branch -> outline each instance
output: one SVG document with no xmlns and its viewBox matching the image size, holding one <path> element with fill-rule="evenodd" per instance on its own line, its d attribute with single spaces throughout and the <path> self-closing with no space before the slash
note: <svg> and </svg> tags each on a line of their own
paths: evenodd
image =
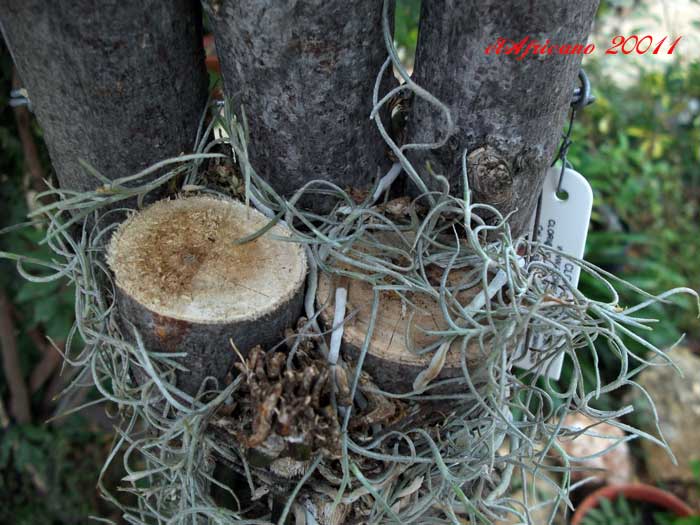
<svg viewBox="0 0 700 525">
<path fill-rule="evenodd" d="M 27 423 L 31 421 L 31 417 L 28 390 L 23 378 L 18 356 L 18 352 L 14 330 L 14 325 L 11 314 L 11 305 L 4 291 L 0 288 L 0 344 L 2 351 L 3 368 L 10 391 L 10 412 L 19 423 Z"/>
<path fill-rule="evenodd" d="M 8 428 L 10 423 L 9 417 L 7 413 L 7 411 L 3 402 L 1 398 L 0 399 L 0 428 L 4 430 Z"/>
<path fill-rule="evenodd" d="M 58 350 L 62 350 L 64 346 L 63 342 L 56 343 L 57 349 L 52 345 L 47 343 L 46 337 L 36 328 L 27 332 L 37 348 L 41 351 L 42 357 L 38 364 L 34 367 L 30 375 L 29 387 L 32 394 L 36 393 L 46 382 L 52 375 L 62 360 L 62 357 Z"/>
<path fill-rule="evenodd" d="M 313 179 L 323 179 L 342 188 L 368 189 L 374 183 L 377 168 L 384 174 L 390 165 L 383 143 L 374 123 L 369 119 L 374 80 L 386 57 L 382 33 L 382 5 L 378 0 L 358 0 L 352 3 L 352 16 L 348 16 L 348 2 L 339 0 L 294 3 L 251 0 L 223 3 L 216 0 L 206 0 L 203 4 L 211 22 L 223 75 L 225 95 L 235 101 L 235 112 L 242 104 L 250 126 L 250 159 L 258 174 L 278 193 L 287 197 Z M 329 207 L 326 199 L 308 198 L 300 204 L 318 211 Z M 387 73 L 383 78 L 388 89 L 393 79 Z M 294 27 L 293 31 L 281 31 L 279 27 Z M 389 11 L 393 17 L 393 0 Z"/>
<path fill-rule="evenodd" d="M 509 222 L 514 237 L 522 234 L 527 228 L 543 184 L 546 169 L 553 160 L 575 87 L 582 54 L 534 54 L 534 50 L 550 42 L 552 49 L 567 45 L 586 44 L 599 0 L 582 0 L 578 2 L 561 2 L 557 0 L 486 0 L 463 6 L 457 0 L 434 0 L 421 3 L 421 16 L 414 71 L 414 81 L 450 108 L 453 122 L 449 123 L 433 104 L 419 97 L 414 100 L 406 131 L 406 143 L 430 143 L 449 138 L 449 142 L 437 149 L 409 151 L 409 157 L 415 166 L 430 164 L 433 173 L 445 176 L 454 195 L 461 196 L 463 192 L 461 170 L 463 151 L 468 151 L 468 180 L 473 200 L 495 206 L 504 217 L 511 213 Z M 500 37 L 529 46 L 529 55 L 519 58 L 497 51 Z M 439 189 L 445 180 L 432 177 L 426 181 L 431 189 Z"/>
<path fill-rule="evenodd" d="M 40 192 L 48 189 L 44 180 L 45 174 L 39 156 L 38 150 L 31 129 L 31 116 L 29 111 L 26 106 L 17 106 L 13 108 L 19 136 L 22 146 L 25 163 L 26 173 L 29 177 L 31 187 L 35 190 Z M 17 72 L 16 68 L 13 68 L 12 84 L 13 88 L 21 88 L 21 81 Z"/>
<path fill-rule="evenodd" d="M 199 2 L 180 0 L 169 2 L 145 2 L 137 0 L 123 0 L 113 9 L 88 9 L 80 2 L 45 2 L 41 0 L 8 0 L 3 2 L 0 16 L 3 32 L 24 85 L 29 93 L 37 120 L 44 130 L 53 166 L 61 188 L 88 192 L 99 185 L 99 181 L 81 166 L 80 161 L 85 161 L 109 179 L 116 179 L 126 173 L 135 173 L 159 160 L 191 150 L 207 97 L 207 80 L 202 43 L 201 14 Z M 81 74 L 76 74 L 70 64 L 81 64 Z M 79 43 L 74 42 L 68 35 L 80 35 Z"/>
</svg>

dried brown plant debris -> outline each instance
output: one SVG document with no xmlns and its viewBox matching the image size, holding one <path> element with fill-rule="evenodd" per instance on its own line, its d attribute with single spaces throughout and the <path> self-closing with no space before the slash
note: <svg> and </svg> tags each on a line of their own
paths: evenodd
<svg viewBox="0 0 700 525">
<path fill-rule="evenodd" d="M 332 370 L 324 359 L 312 357 L 304 352 L 299 351 L 295 357 L 293 369 L 287 366 L 287 354 L 282 352 L 266 352 L 257 346 L 249 354 L 246 360 L 236 365 L 240 373 L 244 375 L 244 384 L 236 395 L 238 407 L 230 417 L 240 422 L 235 434 L 242 446 L 249 450 L 250 457 L 264 464 L 281 456 L 305 461 L 318 452 L 330 457 L 340 457 L 341 430 L 339 417 L 332 403 L 334 385 Z M 344 378 L 337 382 L 342 390 L 335 393 L 338 403 L 349 398 L 348 381 Z M 336 377 L 345 377 L 345 370 L 335 366 Z"/>
<path fill-rule="evenodd" d="M 368 373 L 361 372 L 354 404 L 351 395 L 351 385 L 356 372 L 350 365 L 342 362 L 334 366 L 330 365 L 317 346 L 319 334 L 310 329 L 307 320 L 301 317 L 295 329 L 288 329 L 285 338 L 294 357 L 283 351 L 266 351 L 260 347 L 254 348 L 236 364 L 237 373 L 242 375 L 242 384 L 232 397 L 232 402 L 221 406 L 213 424 L 233 436 L 236 445 L 246 450 L 247 458 L 253 466 L 271 468 L 288 460 L 295 464 L 304 464 L 320 454 L 333 463 L 342 456 L 341 443 L 343 417 L 352 405 L 348 428 L 352 439 L 361 442 L 376 437 L 376 432 L 383 428 L 394 427 L 408 416 L 408 403 L 381 395 Z"/>
<path fill-rule="evenodd" d="M 206 186 L 215 188 L 232 197 L 242 199 L 245 195 L 245 187 L 242 175 L 236 166 L 229 163 L 212 162 L 208 167 L 204 175 L 206 182 Z"/>
</svg>

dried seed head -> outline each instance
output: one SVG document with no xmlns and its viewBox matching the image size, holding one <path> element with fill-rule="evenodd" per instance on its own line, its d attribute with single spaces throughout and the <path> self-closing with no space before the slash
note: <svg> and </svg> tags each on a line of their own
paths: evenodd
<svg viewBox="0 0 700 525">
<path fill-rule="evenodd" d="M 340 426 L 337 414 L 332 405 L 333 385 L 331 371 L 325 359 L 301 352 L 294 360 L 293 368 L 289 368 L 286 354 L 281 352 L 267 353 L 258 347 L 251 351 L 245 363 L 238 363 L 237 367 L 245 376 L 244 384 L 237 397 L 239 411 L 229 416 L 237 427 L 235 434 L 247 449 L 265 449 L 263 455 L 267 457 L 291 457 L 305 459 L 313 453 L 321 452 L 336 458 L 340 453 Z M 341 371 L 343 397 L 350 398 L 346 375 Z M 285 446 L 281 449 L 269 447 L 270 441 L 273 437 L 284 442 Z"/>
</svg>

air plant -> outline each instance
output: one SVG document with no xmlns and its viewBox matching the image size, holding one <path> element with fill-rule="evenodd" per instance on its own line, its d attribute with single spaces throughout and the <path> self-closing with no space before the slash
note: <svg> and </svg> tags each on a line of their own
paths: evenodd
<svg viewBox="0 0 700 525">
<path fill-rule="evenodd" d="M 672 363 L 668 355 L 639 334 L 652 329 L 654 320 L 638 316 L 643 309 L 679 293 L 698 294 L 682 287 L 654 297 L 597 267 L 538 242 L 512 237 L 507 219 L 495 207 L 471 201 L 465 152 L 462 165 L 463 195 L 455 198 L 442 178 L 442 191 L 429 191 L 405 150 L 440 146 L 436 144 L 398 146 L 382 124 L 379 110 L 400 92 L 424 98 L 449 118 L 449 108 L 416 85 L 400 64 L 384 20 L 389 56 L 377 79 L 371 115 L 397 162 L 363 199 L 322 179 L 305 185 L 287 200 L 276 193 L 255 171 L 248 159 L 246 115 L 236 116 L 229 101 L 215 108 L 208 124 L 203 116 L 194 153 L 161 162 L 138 174 L 111 181 L 90 168 L 100 185 L 94 192 L 73 192 L 53 187 L 42 195 L 57 199 L 32 212 L 32 222 L 45 221 L 45 241 L 56 255 L 51 262 L 1 252 L 0 257 L 16 260 L 19 274 L 35 283 L 66 279 L 76 286 L 75 324 L 66 341 L 65 364 L 81 369 L 70 389 L 93 383 L 104 402 L 117 406 L 118 427 L 113 449 L 100 473 L 100 489 L 131 524 L 217 523 L 222 524 L 284 523 L 293 516 L 297 524 L 318 522 L 321 508 L 343 508 L 363 523 L 490 523 L 509 516 L 530 523 L 530 509 L 543 503 L 528 498 L 536 480 L 554 487 L 552 519 L 560 503 L 569 504 L 570 472 L 578 459 L 569 457 L 557 440 L 581 431 L 561 426 L 571 410 L 625 430 L 624 442 L 641 436 L 665 447 L 664 439 L 637 430 L 619 421 L 632 407 L 604 412 L 590 405 L 602 395 L 625 386 L 643 390 L 632 378 L 646 366 Z M 105 245 L 127 200 L 142 201 L 168 184 L 184 193 L 216 193 L 207 183 L 206 172 L 219 167 L 244 181 L 244 199 L 269 217 L 271 223 L 257 234 L 231 242 L 248 242 L 282 220 L 292 231 L 291 240 L 305 246 L 310 264 L 304 322 L 279 345 L 287 359 L 257 351 L 239 363 L 240 373 L 228 383 L 190 396 L 171 383 L 177 354 L 162 355 L 146 349 L 138 333 L 124 335 L 115 321 L 113 282 L 104 261 Z M 448 380 L 450 392 L 442 391 L 445 381 L 425 380 L 419 390 L 400 395 L 379 391 L 362 368 L 382 292 L 404 297 L 410 316 L 412 294 L 422 294 L 438 302 L 448 327 L 435 333 L 439 344 L 412 350 L 432 356 L 447 342 L 459 343 L 462 375 Z M 353 368 L 328 347 L 316 310 L 315 297 L 319 272 L 370 282 L 374 291 L 367 339 Z M 553 255 L 580 267 L 607 290 L 607 299 L 595 300 L 568 286 L 566 299 L 554 298 L 547 282 L 568 282 L 558 270 L 541 261 Z M 587 353 L 596 361 L 601 343 L 619 360 L 619 376 L 606 385 L 598 377 L 591 391 L 586 390 L 580 359 Z M 425 192 L 414 201 L 403 201 L 401 214 L 386 205 L 385 191 L 402 170 Z M 524 343 L 532 332 L 553 333 L 538 365 L 526 372 L 515 369 Z M 297 403 L 301 391 L 312 397 L 310 417 L 320 414 L 329 435 L 320 437 L 305 420 L 289 423 L 288 403 Z M 561 390 L 543 375 L 541 364 L 562 354 L 572 370 L 570 382 Z M 102 484 L 102 475 L 121 457 L 122 490 L 136 497 L 126 504 Z M 267 467 L 282 457 L 298 461 L 296 473 L 285 481 L 286 496 L 280 501 L 280 477 Z M 299 202 L 322 195 L 338 204 L 323 217 L 303 210 Z M 245 489 L 224 484 L 213 475 L 216 462 L 225 463 L 241 477 Z M 380 98 L 380 80 L 391 65 L 397 69 L 406 82 Z M 640 295 L 639 305 L 620 306 L 617 288 L 625 287 Z M 213 485 L 231 495 L 236 508 L 221 507 L 211 495 Z M 477 370 L 467 365 L 466 347 L 476 344 L 481 360 Z M 525 500 L 513 501 L 508 490 L 517 474 Z M 469 305 L 456 300 L 461 286 L 477 291 Z M 651 357 L 643 359 L 627 347 L 628 338 L 643 346 Z M 250 451 L 262 448 L 267 461 L 251 461 Z M 374 407 L 393 411 L 392 416 L 369 417 Z M 458 285 L 446 279 L 454 269 L 464 273 Z M 400 241 L 393 246 L 381 241 L 387 231 Z M 145 379 L 135 382 L 130 371 L 139 366 Z M 302 436 L 302 447 L 289 447 L 291 436 Z M 563 467 L 544 460 L 556 455 Z M 422 378 L 438 377 L 431 368 Z M 447 409 L 427 413 L 437 404 Z M 242 493 L 255 496 L 244 503 Z"/>
</svg>

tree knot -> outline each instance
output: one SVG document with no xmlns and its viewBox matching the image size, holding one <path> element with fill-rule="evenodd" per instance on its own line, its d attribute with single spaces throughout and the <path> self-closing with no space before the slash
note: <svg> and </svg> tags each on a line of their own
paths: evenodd
<svg viewBox="0 0 700 525">
<path fill-rule="evenodd" d="M 487 145 L 473 150 L 468 156 L 468 176 L 470 188 L 474 193 L 476 199 L 480 202 L 497 205 L 509 201 L 512 196 L 513 178 L 511 166 L 493 146 Z"/>
</svg>

